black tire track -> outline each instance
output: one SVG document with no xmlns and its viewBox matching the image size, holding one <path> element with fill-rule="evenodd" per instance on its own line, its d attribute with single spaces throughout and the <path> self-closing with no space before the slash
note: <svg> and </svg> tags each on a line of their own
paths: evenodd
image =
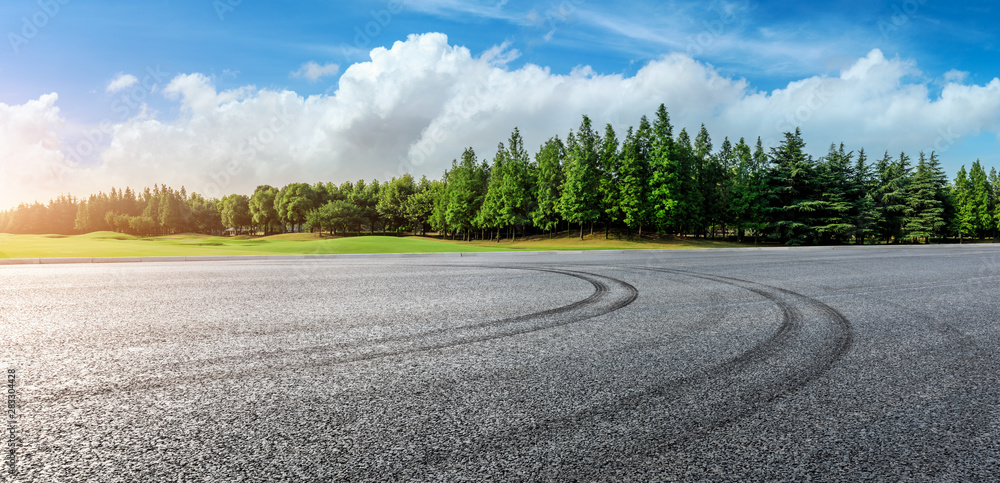
<svg viewBox="0 0 1000 483">
<path fill-rule="evenodd" d="M 329 344 L 297 349 L 264 351 L 172 364 L 163 369 L 173 372 L 181 372 L 196 367 L 202 370 L 193 374 L 119 383 L 102 383 L 97 390 L 80 389 L 60 392 L 49 397 L 39 396 L 36 401 L 59 400 L 84 396 L 98 396 L 122 392 L 146 390 L 168 387 L 180 382 L 191 383 L 240 377 L 257 376 L 263 372 L 267 372 L 359 362 L 383 358 L 444 349 L 521 335 L 579 322 L 619 310 L 635 301 L 640 293 L 634 286 L 621 280 L 601 275 L 577 271 L 515 266 L 487 266 L 483 268 L 525 270 L 558 274 L 578 278 L 593 284 L 594 292 L 584 299 L 559 307 L 539 312 L 501 319 L 448 328 L 437 329 L 412 335 L 363 341 L 359 344 Z M 225 363 L 245 365 L 249 358 L 251 367 L 219 371 L 218 364 Z M 285 360 L 288 356 L 298 356 L 291 364 Z M 337 351 L 335 355 L 328 354 Z"/>
<path fill-rule="evenodd" d="M 355 362 L 427 351 L 445 349 L 531 333 L 579 322 L 619 310 L 635 301 L 640 293 L 634 286 L 618 279 L 590 273 L 576 271 L 508 266 L 493 266 L 488 268 L 528 270 L 566 275 L 587 281 L 595 287 L 594 293 L 585 299 L 564 306 L 535 313 L 492 321 L 482 322 L 459 327 L 438 329 L 411 336 L 382 339 L 375 343 L 404 343 L 416 346 L 354 355 L 345 358 L 331 357 L 310 366 Z M 447 336 L 438 341 L 434 336 Z M 482 334 L 483 329 L 494 329 Z"/>
<path fill-rule="evenodd" d="M 781 325 L 771 336 L 736 357 L 688 376 L 632 392 L 605 405 L 589 408 L 564 416 L 533 422 L 530 427 L 514 428 L 510 431 L 493 435 L 472 446 L 465 456 L 495 453 L 509 455 L 508 461 L 536 460 L 546 443 L 562 441 L 577 452 L 576 459 L 602 462 L 600 467 L 572 464 L 545 476 L 559 479 L 608 480 L 624 474 L 636 475 L 637 467 L 655 471 L 657 460 L 694 445 L 707 435 L 754 414 L 815 380 L 836 364 L 852 347 L 853 335 L 850 322 L 835 309 L 819 301 L 786 289 L 734 278 L 657 267 L 614 267 L 681 275 L 738 287 L 757 294 L 771 301 L 780 309 Z M 426 462 L 432 467 L 455 457 L 441 453 L 429 456 Z M 522 461 L 511 466 L 526 464 Z"/>
</svg>

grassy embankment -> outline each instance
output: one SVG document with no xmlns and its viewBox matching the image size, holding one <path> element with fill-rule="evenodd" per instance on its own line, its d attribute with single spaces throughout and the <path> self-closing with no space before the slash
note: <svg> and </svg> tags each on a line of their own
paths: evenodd
<svg viewBox="0 0 1000 483">
<path fill-rule="evenodd" d="M 567 236 L 564 231 L 551 237 L 547 235 L 537 235 L 524 238 L 518 238 L 513 242 L 508 238 L 499 242 L 493 241 L 477 241 L 469 242 L 444 240 L 448 243 L 461 246 L 494 247 L 518 250 L 618 250 L 651 249 L 706 248 L 723 248 L 754 246 L 717 240 L 705 239 L 645 236 L 628 239 L 612 235 L 611 239 L 605 239 L 604 232 L 596 232 L 592 235 L 587 234 L 582 240 L 575 232 Z"/>
<path fill-rule="evenodd" d="M 120 257 L 273 255 L 282 254 L 355 254 L 512 251 L 535 250 L 576 250 L 733 247 L 742 245 L 718 241 L 641 238 L 633 240 L 605 240 L 602 233 L 581 240 L 575 236 L 538 236 L 498 243 L 487 241 L 464 242 L 421 237 L 391 237 L 373 236 L 351 237 L 332 237 L 306 233 L 277 235 L 265 237 L 219 237 L 195 234 L 188 234 L 154 237 L 138 237 L 110 232 L 97 232 L 83 235 L 22 235 L 0 234 L 0 258 Z"/>
</svg>

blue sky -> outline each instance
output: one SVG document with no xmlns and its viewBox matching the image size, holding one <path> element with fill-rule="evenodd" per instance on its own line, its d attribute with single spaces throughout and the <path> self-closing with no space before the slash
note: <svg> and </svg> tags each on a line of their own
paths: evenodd
<svg viewBox="0 0 1000 483">
<path fill-rule="evenodd" d="M 938 149 L 951 172 L 977 158 L 998 167 L 998 85 L 991 88 L 1000 64 L 1000 46 L 994 25 L 1000 19 L 993 2 L 940 2 L 935 0 L 796 2 L 598 2 L 570 0 L 544 2 L 431 0 L 419 2 L 206 0 L 133 2 L 46 0 L 0 3 L 0 31 L 7 33 L 0 49 L 0 121 L 8 134 L 0 140 L 5 180 L 0 205 L 6 206 L 25 196 L 107 189 L 110 183 L 144 186 L 159 182 L 187 185 L 197 192 L 251 191 L 256 184 L 337 178 L 388 177 L 406 171 L 437 177 L 468 144 L 486 159 L 516 124 L 532 146 L 574 127 L 583 113 L 623 130 L 665 101 L 679 128 L 696 129 L 704 121 L 718 146 L 723 136 L 774 139 L 777 126 L 801 125 L 814 155 L 822 155 L 831 141 L 874 153 Z M 476 81 L 485 92 L 472 111 L 456 109 Z M 390 49 L 380 58 L 371 53 L 375 48 Z M 275 115 L 292 110 L 290 119 Z"/>
</svg>

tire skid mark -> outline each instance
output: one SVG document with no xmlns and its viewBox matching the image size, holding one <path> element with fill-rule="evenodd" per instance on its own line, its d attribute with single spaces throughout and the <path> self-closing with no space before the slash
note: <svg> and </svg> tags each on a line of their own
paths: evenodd
<svg viewBox="0 0 1000 483">
<path fill-rule="evenodd" d="M 97 390 L 62 390 L 57 394 L 33 396 L 35 402 L 58 400 L 83 396 L 99 396 L 123 392 L 147 390 L 169 387 L 177 384 L 251 376 L 258 376 L 261 372 L 351 363 L 449 348 L 527 334 L 579 322 L 610 313 L 627 306 L 638 298 L 639 292 L 634 286 L 621 280 L 601 275 L 578 271 L 514 266 L 485 266 L 484 268 L 524 270 L 560 274 L 585 280 L 594 286 L 594 292 L 584 299 L 559 307 L 535 313 L 449 328 L 437 329 L 414 335 L 379 339 L 358 344 L 331 344 L 298 349 L 263 351 L 174 364 L 167 368 L 197 366 L 206 370 L 192 374 L 110 384 L 102 383 Z M 220 372 L 216 366 L 219 362 L 234 362 L 245 361 L 251 357 L 255 367 Z M 300 356 L 291 363 L 269 363 L 269 361 L 287 355 Z M 339 350 L 335 356 L 327 355 L 333 350 Z"/>
<path fill-rule="evenodd" d="M 754 414 L 782 397 L 795 392 L 827 372 L 851 348 L 853 337 L 850 322 L 835 309 L 819 301 L 786 289 L 734 278 L 673 269 L 650 267 L 613 267 L 666 273 L 721 283 L 745 289 L 772 301 L 780 309 L 781 325 L 771 336 L 738 356 L 690 375 L 632 392 L 607 404 L 587 408 L 569 415 L 533 422 L 530 427 L 513 428 L 508 432 L 496 434 L 475 446 L 470 454 L 519 452 L 542 446 L 559 433 L 569 438 L 582 427 L 600 428 L 610 434 L 598 440 L 615 441 L 613 445 L 592 448 L 608 464 L 594 474 L 592 469 L 575 467 L 582 472 L 560 473 L 557 478 L 608 479 L 624 468 L 649 467 L 650 463 L 692 443 L 710 433 Z M 590 445 L 589 441 L 578 441 L 578 445 Z M 629 429 L 644 428 L 637 432 Z"/>
</svg>

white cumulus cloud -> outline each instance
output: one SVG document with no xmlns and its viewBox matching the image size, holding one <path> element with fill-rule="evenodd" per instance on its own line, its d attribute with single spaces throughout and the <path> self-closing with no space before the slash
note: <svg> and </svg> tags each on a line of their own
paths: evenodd
<svg viewBox="0 0 1000 483">
<path fill-rule="evenodd" d="M 62 155 L 58 134 L 65 124 L 55 104 L 59 96 L 52 92 L 20 105 L 0 104 L 0 210 L 12 207 L 22 202 L 29 203 L 36 201 L 46 203 L 50 197 L 64 192 L 65 188 L 73 179 L 77 166 Z"/>
<path fill-rule="evenodd" d="M 759 136 L 773 145 L 788 131 L 800 125 L 811 153 L 822 156 L 831 142 L 845 142 L 850 150 L 864 147 L 871 155 L 937 149 L 946 163 L 968 163 L 970 159 L 950 159 L 948 149 L 954 142 L 986 132 L 1000 134 L 1000 79 L 981 85 L 963 83 L 959 76 L 927 80 L 912 61 L 888 57 L 875 49 L 836 75 L 807 77 L 770 92 L 757 91 L 743 79 L 725 77 L 711 66 L 680 53 L 668 54 L 644 66 L 631 76 L 597 73 L 585 66 L 563 75 L 530 63 L 514 69 L 508 63 L 518 55 L 503 45 L 476 56 L 464 47 L 451 45 L 444 34 L 423 34 L 371 51 L 370 60 L 346 68 L 334 93 L 306 97 L 292 91 L 247 86 L 221 91 L 210 77 L 197 73 L 176 76 L 161 93 L 178 104 L 177 117 L 142 116 L 114 125 L 96 166 L 78 167 L 59 184 L 47 175 L 47 166 L 69 166 L 60 153 L 58 112 L 55 94 L 20 106 L 1 106 L 0 167 L 17 174 L 15 195 L 8 196 L 5 185 L 1 202 L 6 205 L 25 199 L 27 186 L 47 196 L 68 190 L 81 195 L 113 185 L 140 187 L 160 182 L 213 196 L 252 192 L 256 185 L 386 178 L 407 172 L 436 178 L 470 145 L 480 157 L 491 158 L 497 146 L 518 126 L 531 152 L 552 135 L 564 136 L 588 113 L 598 129 L 611 122 L 623 139 L 624 130 L 665 102 L 676 130 L 695 131 L 705 123 L 717 147 L 726 135 L 735 142 L 741 136 L 751 143 Z"/>
</svg>

